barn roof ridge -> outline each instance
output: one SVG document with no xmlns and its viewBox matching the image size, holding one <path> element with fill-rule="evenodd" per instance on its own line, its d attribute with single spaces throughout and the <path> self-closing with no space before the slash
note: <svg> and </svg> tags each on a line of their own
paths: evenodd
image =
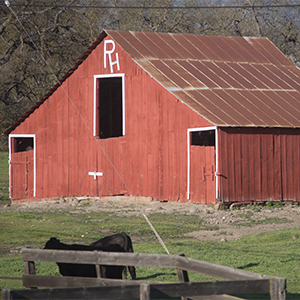
<svg viewBox="0 0 300 300">
<path fill-rule="evenodd" d="M 108 36 L 114 40 L 130 57 L 137 64 L 162 86 L 188 107 L 216 126 L 233 127 L 247 126 L 264 127 L 300 127 L 300 70 L 277 48 L 265 37 L 210 36 L 191 34 L 146 32 L 111 30 L 104 29 L 99 36 L 66 73 L 40 100 L 3 133 L 3 135 L 10 133 L 51 96 L 61 85 L 86 59 L 99 44 Z"/>
</svg>

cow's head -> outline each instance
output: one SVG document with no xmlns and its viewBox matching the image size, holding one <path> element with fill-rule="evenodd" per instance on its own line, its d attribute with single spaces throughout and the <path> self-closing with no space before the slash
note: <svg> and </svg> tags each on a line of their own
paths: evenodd
<svg viewBox="0 0 300 300">
<path fill-rule="evenodd" d="M 60 244 L 61 244 L 59 239 L 55 238 L 56 237 L 51 237 L 49 241 L 46 242 L 44 249 L 58 249 L 60 248 Z"/>
</svg>

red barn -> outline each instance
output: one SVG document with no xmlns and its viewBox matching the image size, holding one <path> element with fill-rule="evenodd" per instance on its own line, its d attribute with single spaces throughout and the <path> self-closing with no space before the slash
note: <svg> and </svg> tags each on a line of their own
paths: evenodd
<svg viewBox="0 0 300 300">
<path fill-rule="evenodd" d="M 105 30 L 61 80 L 33 107 L 4 133 L 9 135 L 10 163 L 10 192 L 11 200 L 83 195 L 91 196 L 122 195 L 149 196 L 155 199 L 199 203 L 288 200 L 300 201 L 300 174 L 300 71 L 267 38 L 219 37 L 180 34 L 129 32 Z"/>
</svg>

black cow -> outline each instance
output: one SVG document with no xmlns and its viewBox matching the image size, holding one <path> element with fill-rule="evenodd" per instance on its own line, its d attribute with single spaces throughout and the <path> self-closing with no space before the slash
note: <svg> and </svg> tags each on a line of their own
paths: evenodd
<svg viewBox="0 0 300 300">
<path fill-rule="evenodd" d="M 103 247 L 99 246 L 89 246 L 85 245 L 75 244 L 70 245 L 62 243 L 56 238 L 52 237 L 45 245 L 44 249 L 62 250 L 66 250 L 73 251 L 71 250 L 84 251 L 94 251 L 121 252 L 126 252 L 120 245 L 115 244 Z M 66 276 L 92 277 L 97 277 L 95 265 L 83 264 L 59 263 L 57 263 L 61 275 Z M 124 268 L 123 266 L 101 265 L 100 268 L 101 275 L 103 278 L 122 279 L 122 275 Z"/>
<path fill-rule="evenodd" d="M 118 245 L 120 246 L 125 250 L 123 251 L 133 253 L 133 248 L 131 239 L 128 235 L 123 232 L 122 233 L 118 233 L 110 236 L 107 236 L 94 242 L 89 245 L 91 246 L 102 247 L 106 247 L 110 245 Z M 136 274 L 135 267 L 133 266 L 128 266 L 129 271 L 132 278 L 132 279 L 136 279 Z M 126 272 L 126 267 L 124 267 L 125 275 L 127 275 Z"/>
</svg>

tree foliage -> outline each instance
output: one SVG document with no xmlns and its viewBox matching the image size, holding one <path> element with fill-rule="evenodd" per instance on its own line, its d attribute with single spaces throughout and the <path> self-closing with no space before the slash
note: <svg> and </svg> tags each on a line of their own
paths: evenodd
<svg viewBox="0 0 300 300">
<path fill-rule="evenodd" d="M 299 42 L 299 7 L 283 7 L 269 8 L 256 6 L 270 4 L 288 4 L 285 0 L 268 1 L 264 0 L 246 0 L 242 1 L 232 0 L 215 1 L 220 5 L 239 5 L 245 7 L 227 8 L 183 8 L 188 7 L 211 5 L 212 1 L 183 0 L 179 1 L 169 0 L 115 0 L 111 1 L 91 0 L 82 1 L 74 0 L 48 1 L 34 0 L 11 0 L 11 6 L 7 7 L 4 2 L 0 3 L 0 129 L 1 133 L 40 99 L 56 82 L 56 77 L 60 79 L 76 60 L 97 37 L 104 28 L 109 29 L 158 32 L 188 33 L 229 36 L 233 35 L 244 36 L 261 36 L 269 38 L 277 47 L 295 63 L 299 64 L 300 59 Z M 0 140 L 0 150 L 6 149 L 6 137 Z"/>
</svg>

